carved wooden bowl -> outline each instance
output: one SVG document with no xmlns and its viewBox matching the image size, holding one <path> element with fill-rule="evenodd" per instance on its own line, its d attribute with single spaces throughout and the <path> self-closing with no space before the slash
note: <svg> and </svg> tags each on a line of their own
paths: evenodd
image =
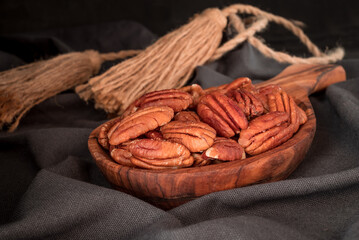
<svg viewBox="0 0 359 240">
<path fill-rule="evenodd" d="M 121 165 L 112 160 L 109 154 L 98 143 L 97 138 L 101 125 L 91 133 L 88 142 L 89 149 L 97 165 L 109 181 L 118 190 L 131 194 L 163 209 L 170 209 L 204 195 L 214 192 L 231 189 L 254 184 L 277 181 L 287 178 L 297 167 L 304 158 L 312 142 L 316 128 L 316 120 L 313 109 L 308 97 L 312 93 L 319 91 L 334 83 L 345 80 L 345 70 L 339 65 L 310 65 L 300 64 L 290 66 L 274 78 L 258 85 L 278 84 L 290 95 L 296 99 L 296 103 L 307 113 L 308 120 L 291 139 L 279 146 L 268 151 L 241 161 L 227 162 L 199 167 L 184 168 L 169 170 L 152 170 L 129 167 Z"/>
</svg>

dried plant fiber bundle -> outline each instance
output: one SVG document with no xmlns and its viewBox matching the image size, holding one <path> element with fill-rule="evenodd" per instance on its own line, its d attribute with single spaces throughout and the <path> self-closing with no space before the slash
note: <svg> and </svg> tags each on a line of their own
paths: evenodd
<svg viewBox="0 0 359 240">
<path fill-rule="evenodd" d="M 236 4 L 221 10 L 216 8 L 208 9 L 192 18 L 190 22 L 176 30 L 167 34 L 136 56 L 113 67 L 106 72 L 89 80 L 89 82 L 76 88 L 77 93 L 85 100 L 94 99 L 97 107 L 111 113 L 120 114 L 128 107 L 130 103 L 140 96 L 150 91 L 182 87 L 188 80 L 196 67 L 203 64 L 217 59 L 243 42 L 247 40 L 264 54 L 281 62 L 298 63 L 326 63 L 336 61 L 342 58 L 344 54 L 343 49 L 339 48 L 327 55 L 321 52 L 308 38 L 298 26 L 299 22 L 293 22 L 248 5 Z M 292 31 L 308 48 L 314 57 L 306 59 L 296 57 L 272 50 L 254 36 L 255 33 L 264 29 L 269 21 L 273 21 Z M 238 34 L 233 38 L 221 45 L 223 32 L 228 23 L 236 29 Z M 252 14 L 252 18 L 247 26 L 236 13 Z"/>
<path fill-rule="evenodd" d="M 16 129 L 22 116 L 35 105 L 63 91 L 74 87 L 87 81 L 98 72 L 103 61 L 116 59 L 134 55 L 138 52 L 134 50 L 118 52 L 119 53 L 101 54 L 93 50 L 89 50 L 84 52 L 75 52 L 61 55 L 48 60 L 39 61 L 5 71 L 0 73 L 0 129 L 6 129 L 11 132 Z"/>
<path fill-rule="evenodd" d="M 75 90 L 83 100 L 95 100 L 95 107 L 101 108 L 110 113 L 121 114 L 133 100 L 147 92 L 163 89 L 180 88 L 187 82 L 196 67 L 219 58 L 245 41 L 249 42 L 267 57 L 273 58 L 280 62 L 295 63 L 328 63 L 337 61 L 343 58 L 344 50 L 339 47 L 328 53 L 323 53 L 301 30 L 298 22 L 288 20 L 264 11 L 249 5 L 235 4 L 223 9 L 214 8 L 208 9 L 196 15 L 186 24 L 162 37 L 143 51 L 131 50 L 115 53 L 101 54 L 95 51 L 86 51 L 82 53 L 71 53 L 62 55 L 49 60 L 36 62 L 0 73 L 0 128 L 12 131 L 16 129 L 22 116 L 31 108 L 42 101 L 63 91 L 77 86 Z M 267 46 L 254 35 L 258 32 L 263 30 L 270 21 L 282 25 L 298 37 L 313 55 L 313 57 L 303 58 L 292 56 L 286 53 L 275 51 Z M 127 57 L 135 55 L 136 56 L 121 62 L 100 75 L 96 76 L 103 61 Z M 238 34 L 226 42 L 222 43 L 223 30 L 230 25 L 235 29 Z M 243 13 L 251 16 L 243 20 L 236 14 Z"/>
</svg>

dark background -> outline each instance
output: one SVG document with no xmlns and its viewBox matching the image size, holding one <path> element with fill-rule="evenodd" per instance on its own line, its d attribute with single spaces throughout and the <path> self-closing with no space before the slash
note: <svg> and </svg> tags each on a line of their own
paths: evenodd
<svg viewBox="0 0 359 240">
<path fill-rule="evenodd" d="M 346 68 L 348 82 L 330 86 L 327 91 L 312 95 L 311 99 L 317 118 L 316 136 L 306 158 L 288 180 L 236 189 L 211 194 L 170 211 L 165 212 L 129 195 L 113 190 L 97 168 L 87 149 L 87 140 L 91 131 L 106 120 L 106 113 L 95 109 L 92 103 L 86 103 L 70 90 L 57 95 L 34 107 L 22 120 L 18 129 L 13 133 L 0 132 L 0 239 L 129 239 L 136 236 L 141 239 L 197 239 L 238 239 L 238 235 L 245 239 L 359 239 L 359 169 L 358 165 L 359 107 L 359 18 L 357 1 L 328 1 L 304 0 L 298 1 L 270 0 L 264 1 L 241 1 L 281 16 L 306 22 L 305 32 L 322 50 L 340 45 L 346 49 L 346 58 L 339 63 Z M 160 36 L 187 22 L 188 18 L 208 7 L 224 7 L 236 1 L 191 0 L 167 1 L 64 0 L 60 1 L 40 0 L 0 0 L 0 71 L 39 59 L 72 51 L 82 51 L 88 47 L 103 51 L 115 51 L 131 48 L 143 48 Z M 280 71 L 282 67 L 272 59 L 266 58 L 247 44 L 243 44 L 219 61 L 218 66 L 226 66 L 223 72 L 214 65 L 200 66 L 196 74 L 210 83 L 221 82 L 223 75 L 251 76 L 255 79 L 267 79 Z M 271 47 L 301 56 L 307 53 L 294 35 L 272 23 L 262 36 Z"/>
<path fill-rule="evenodd" d="M 190 17 L 208 7 L 217 7 L 221 8 L 234 3 L 250 4 L 286 18 L 300 20 L 306 24 L 305 33 L 323 50 L 340 45 L 347 50 L 347 58 L 357 56 L 359 36 L 359 13 L 359 2 L 352 0 L 345 1 L 305 0 L 297 1 L 275 0 L 268 1 L 258 0 L 248 0 L 244 1 L 232 0 L 184 0 L 180 1 L 168 0 L 133 0 L 129 1 L 107 0 L 55 0 L 51 1 L 45 0 L 0 0 L 0 35 L 35 32 L 43 32 L 48 30 L 103 23 L 115 22 L 121 20 L 132 20 L 140 23 L 158 36 L 162 35 L 174 29 L 187 22 Z M 263 36 L 267 43 L 277 50 L 287 51 L 294 54 L 305 54 L 304 48 L 295 37 L 282 28 L 271 24 Z"/>
</svg>

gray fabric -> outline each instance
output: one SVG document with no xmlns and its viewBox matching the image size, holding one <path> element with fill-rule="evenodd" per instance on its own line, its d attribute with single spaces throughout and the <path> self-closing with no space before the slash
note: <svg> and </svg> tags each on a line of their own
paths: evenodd
<svg viewBox="0 0 359 240">
<path fill-rule="evenodd" d="M 18 130 L 13 133 L 0 133 L 0 205 L 0 239 L 221 239 L 359 239 L 359 113 L 358 109 L 359 95 L 359 59 L 341 61 L 348 74 L 348 81 L 330 86 L 327 90 L 310 96 L 317 118 L 317 131 L 312 145 L 303 162 L 287 180 L 271 183 L 256 185 L 210 194 L 171 210 L 164 211 L 130 195 L 114 190 L 102 175 L 92 159 L 87 149 L 87 139 L 91 131 L 106 120 L 106 114 L 99 110 L 95 110 L 91 102 L 86 104 L 71 91 L 67 91 L 47 100 L 32 109 L 22 121 Z M 285 66 L 263 56 L 248 44 L 244 44 L 217 62 L 197 68 L 193 81 L 207 87 L 228 82 L 235 77 L 248 76 L 257 81 L 266 80 L 281 71 Z M 142 42 L 137 38 L 138 46 L 151 43 L 147 40 L 155 38 L 144 28 L 136 24 L 130 25 L 134 28 L 133 32 L 141 32 L 147 36 Z M 71 38 L 63 38 L 63 32 L 55 38 L 71 46 Z M 76 42 L 81 42 L 81 31 L 71 32 Z M 87 28 L 85 33 L 93 35 L 96 30 Z M 7 61 L 0 62 L 9 65 L 7 55 L 3 57 Z M 98 34 L 99 41 L 107 40 Z M 120 49 L 106 49 L 111 52 Z M 130 36 L 125 41 L 133 41 Z"/>
</svg>

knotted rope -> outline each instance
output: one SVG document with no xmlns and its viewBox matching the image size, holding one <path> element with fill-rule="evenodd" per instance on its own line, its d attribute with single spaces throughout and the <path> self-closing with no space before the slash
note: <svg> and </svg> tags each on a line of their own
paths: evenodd
<svg viewBox="0 0 359 240">
<path fill-rule="evenodd" d="M 300 28 L 300 23 L 277 16 L 249 5 L 235 4 L 221 10 L 216 8 L 206 10 L 202 13 L 194 16 L 190 22 L 176 30 L 165 35 L 143 51 L 133 50 L 101 54 L 92 50 L 81 53 L 72 53 L 61 55 L 49 60 L 36 62 L 0 73 L 0 128 L 8 128 L 11 132 L 17 127 L 21 118 L 27 111 L 40 102 L 65 90 L 76 86 L 76 91 L 83 100 L 94 99 L 96 108 L 101 108 L 110 113 L 121 114 L 132 101 L 144 93 L 156 90 L 181 87 L 188 81 L 196 67 L 218 59 L 245 41 L 249 42 L 266 56 L 273 58 L 280 62 L 295 63 L 328 63 L 337 61 L 343 58 L 345 50 L 338 48 L 324 54 L 304 33 Z M 282 25 L 299 38 L 313 56 L 309 58 L 302 58 L 275 51 L 267 46 L 254 35 L 258 32 L 262 31 L 270 21 Z M 134 56 L 114 66 L 99 76 L 91 77 L 97 74 L 104 61 L 112 60 L 129 57 Z M 221 45 L 223 31 L 229 25 L 237 30 L 237 35 Z M 252 16 L 243 19 L 239 18 L 238 13 L 248 14 Z"/>
<path fill-rule="evenodd" d="M 327 54 L 323 53 L 304 33 L 297 24 L 279 16 L 271 14 L 249 5 L 235 4 L 221 10 L 217 9 L 207 9 L 201 14 L 197 15 L 187 24 L 161 38 L 138 55 L 113 67 L 103 74 L 93 78 L 87 83 L 76 88 L 77 93 L 85 100 L 94 99 L 97 107 L 102 108 L 111 113 L 121 114 L 134 99 L 147 92 L 162 89 L 181 87 L 187 82 L 196 67 L 205 63 L 216 60 L 242 43 L 247 40 L 267 57 L 273 58 L 280 62 L 297 63 L 325 63 L 334 62 L 343 58 L 344 52 L 342 48 L 338 48 Z M 269 21 L 282 25 L 296 35 L 314 56 L 310 58 L 303 58 L 292 56 L 282 52 L 277 52 L 271 49 L 253 35 L 265 28 Z M 237 30 L 238 34 L 233 38 L 220 46 L 224 29 L 227 25 L 227 17 L 231 26 Z M 252 14 L 250 25 L 247 28 L 237 13 Z"/>
</svg>

